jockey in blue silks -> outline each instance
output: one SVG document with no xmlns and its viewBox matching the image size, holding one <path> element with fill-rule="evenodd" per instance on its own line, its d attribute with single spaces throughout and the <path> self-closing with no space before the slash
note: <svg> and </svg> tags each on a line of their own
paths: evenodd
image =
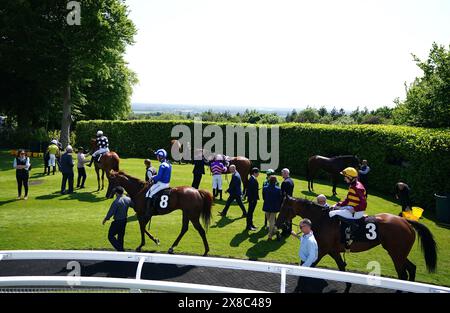
<svg viewBox="0 0 450 313">
<path fill-rule="evenodd" d="M 157 174 L 151 177 L 150 180 L 153 183 L 151 187 L 148 191 L 146 195 L 147 199 L 147 210 L 151 205 L 151 200 L 153 196 L 157 193 L 162 190 L 170 187 L 170 182 L 172 169 L 172 165 L 167 161 L 167 152 L 163 149 L 158 149 L 155 153 L 157 159 L 161 162 Z"/>
</svg>

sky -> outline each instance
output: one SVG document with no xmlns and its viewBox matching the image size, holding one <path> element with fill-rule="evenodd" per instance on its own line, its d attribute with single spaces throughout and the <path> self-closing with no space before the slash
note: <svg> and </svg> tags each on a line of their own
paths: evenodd
<svg viewBox="0 0 450 313">
<path fill-rule="evenodd" d="M 353 111 L 357 106 L 372 109 L 386 105 L 392 107 L 395 97 L 405 98 L 405 82 L 409 83 L 422 74 L 414 63 L 411 53 L 425 59 L 433 42 L 448 46 L 450 42 L 450 0 L 308 0 L 127 0 L 131 18 L 138 29 L 134 45 L 128 47 L 125 57 L 131 69 L 137 73 L 139 82 L 133 89 L 132 103 L 180 104 L 276 108 L 335 107 Z"/>
</svg>

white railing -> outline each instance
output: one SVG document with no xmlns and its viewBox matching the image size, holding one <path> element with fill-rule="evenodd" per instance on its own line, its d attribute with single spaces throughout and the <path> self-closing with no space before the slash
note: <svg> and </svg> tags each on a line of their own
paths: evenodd
<svg viewBox="0 0 450 313">
<path fill-rule="evenodd" d="M 302 267 L 298 266 L 264 262 L 223 258 L 145 253 L 99 251 L 46 250 L 30 250 L 26 251 L 18 250 L 0 251 L 0 260 L 35 260 L 39 259 L 82 260 L 120 261 L 125 262 L 138 262 L 136 274 L 136 278 L 132 279 L 133 283 L 153 282 L 146 280 L 141 280 L 141 276 L 142 268 L 144 263 L 152 263 L 186 265 L 252 271 L 271 273 L 276 273 L 281 275 L 280 286 L 280 293 L 286 292 L 286 275 L 300 276 L 345 282 L 383 288 L 410 292 L 429 293 L 450 293 L 450 288 L 446 287 L 422 283 L 412 282 L 389 278 L 324 269 Z M 217 292 L 244 292 L 244 289 L 229 288 L 230 290 L 226 291 L 217 289 Z M 172 291 L 176 290 L 176 285 L 179 284 L 180 288 L 177 290 L 183 293 L 185 286 L 180 283 L 173 283 L 175 287 L 169 290 Z M 4 277 L 0 282 L 0 286 L 7 286 L 8 282 L 8 277 Z M 213 286 L 208 286 L 208 292 L 213 292 Z M 82 280 L 88 282 L 87 277 L 83 277 Z M 97 278 L 89 278 L 92 280 L 97 280 L 100 282 Z M 67 276 L 62 278 L 67 282 Z M 22 277 L 24 280 L 31 277 Z M 202 287 L 200 284 L 198 293 Z M 16 276 L 16 281 L 20 281 Z M 139 289 L 136 285 L 134 288 Z M 162 288 L 164 284 L 160 286 Z"/>
</svg>

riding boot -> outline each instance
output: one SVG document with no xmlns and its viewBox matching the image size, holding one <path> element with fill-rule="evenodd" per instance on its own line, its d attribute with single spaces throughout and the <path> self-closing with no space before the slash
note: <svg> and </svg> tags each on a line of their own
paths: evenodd
<svg viewBox="0 0 450 313">
<path fill-rule="evenodd" d="M 219 192 L 220 196 L 220 200 L 223 200 L 222 195 L 222 190 L 217 191 Z"/>
<path fill-rule="evenodd" d="M 91 167 L 94 160 L 94 157 L 91 157 L 90 163 L 86 166 Z"/>
<path fill-rule="evenodd" d="M 151 217 L 152 215 L 152 209 L 153 199 L 151 198 L 146 198 L 146 204 L 145 211 L 144 215 L 147 217 Z"/>
<path fill-rule="evenodd" d="M 55 165 L 53 168 L 53 175 L 55 175 L 56 167 Z"/>
<path fill-rule="evenodd" d="M 217 196 L 217 189 L 213 188 L 213 194 L 214 200 Z"/>
</svg>

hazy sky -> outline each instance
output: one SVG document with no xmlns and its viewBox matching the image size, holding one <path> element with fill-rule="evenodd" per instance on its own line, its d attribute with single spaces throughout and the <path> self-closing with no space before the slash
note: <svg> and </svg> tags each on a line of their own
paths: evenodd
<svg viewBox="0 0 450 313">
<path fill-rule="evenodd" d="M 140 82 L 134 89 L 132 103 L 155 103 L 198 104 L 258 107 L 319 107 L 324 105 L 330 109 L 334 106 L 350 110 L 358 106 L 366 106 L 370 109 L 385 105 L 391 106 L 395 97 L 404 97 L 404 81 L 410 82 L 421 73 L 412 60 L 411 52 L 423 58 L 427 56 L 433 41 L 446 45 L 450 44 L 450 0 L 312 0 L 308 1 L 298 0 L 127 0 L 131 17 L 138 29 L 135 45 L 128 48 L 126 58 L 130 66 L 138 75 Z"/>
</svg>

